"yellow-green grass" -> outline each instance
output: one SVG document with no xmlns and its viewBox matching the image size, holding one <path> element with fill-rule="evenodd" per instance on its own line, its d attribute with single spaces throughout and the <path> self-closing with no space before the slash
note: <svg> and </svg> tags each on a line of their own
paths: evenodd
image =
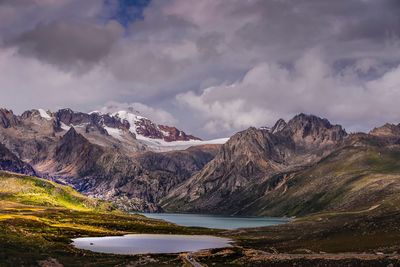
<svg viewBox="0 0 400 267">
<path fill-rule="evenodd" d="M 26 176 L 3 172 L 0 172 L 0 200 L 4 201 L 5 200 L 22 204 L 39 206 L 58 207 L 68 208 L 68 209 L 85 211 L 94 210 L 98 210 L 110 208 L 110 205 L 106 202 L 86 197 L 82 195 L 70 187 L 39 178 Z"/>
</svg>

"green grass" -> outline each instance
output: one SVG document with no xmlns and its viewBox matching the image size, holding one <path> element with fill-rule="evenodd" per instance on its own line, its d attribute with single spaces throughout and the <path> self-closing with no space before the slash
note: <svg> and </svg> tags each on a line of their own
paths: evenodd
<svg viewBox="0 0 400 267">
<path fill-rule="evenodd" d="M 327 211 L 344 212 L 364 210 L 376 205 L 384 205 L 385 201 L 400 191 L 400 149 L 382 149 L 375 147 L 349 147 L 340 150 L 332 154 L 310 168 L 296 174 L 290 179 L 287 191 L 283 195 L 276 194 L 272 197 L 266 196 L 261 199 L 256 211 L 260 214 L 270 215 L 272 213 L 276 215 L 284 214 L 288 216 L 303 216 L 314 213 Z"/>
</svg>

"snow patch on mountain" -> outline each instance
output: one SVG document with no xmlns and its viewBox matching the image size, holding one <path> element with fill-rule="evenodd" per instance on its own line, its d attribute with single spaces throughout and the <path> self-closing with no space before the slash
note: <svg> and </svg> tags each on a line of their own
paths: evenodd
<svg viewBox="0 0 400 267">
<path fill-rule="evenodd" d="M 230 138 L 223 138 L 211 140 L 194 140 L 170 141 L 166 141 L 163 139 L 157 138 L 147 137 L 141 134 L 138 130 L 140 127 L 141 123 L 145 120 L 152 123 L 148 118 L 122 110 L 111 114 L 112 116 L 120 118 L 121 120 L 125 120 L 129 122 L 130 126 L 130 131 L 136 135 L 136 139 L 140 142 L 153 150 L 158 151 L 182 150 L 194 146 L 212 144 L 223 144 L 227 142 Z M 170 136 L 170 133 L 164 130 L 159 129 L 158 125 L 155 125 L 164 137 Z M 183 134 L 180 130 L 179 134 L 180 136 Z"/>
<path fill-rule="evenodd" d="M 138 122 L 142 119 L 147 119 L 147 118 L 125 111 L 119 111 L 111 114 L 112 116 L 120 118 L 120 119 L 128 121 L 130 125 L 130 129 L 129 130 L 133 133 L 137 135 L 137 140 L 139 136 L 139 135 L 136 130 L 136 122 Z"/>
<path fill-rule="evenodd" d="M 41 117 L 47 120 L 51 120 L 53 118 L 47 113 L 49 112 L 47 112 L 43 109 L 38 109 L 38 111 Z"/>
<path fill-rule="evenodd" d="M 60 124 L 61 129 L 66 130 L 64 131 L 69 131 L 71 127 L 67 125 L 62 122 L 61 121 L 61 126 Z"/>
<path fill-rule="evenodd" d="M 140 142 L 155 151 L 163 152 L 175 150 L 183 150 L 193 146 L 207 145 L 218 144 L 222 144 L 226 143 L 229 139 L 230 138 L 223 138 L 208 140 L 199 140 L 181 141 L 177 141 L 167 142 L 161 139 L 154 139 L 141 136 L 140 135 L 140 139 L 137 140 L 140 141 Z"/>
<path fill-rule="evenodd" d="M 103 127 L 108 133 L 108 134 L 116 139 L 121 140 L 123 140 L 123 131 L 120 129 L 104 126 Z"/>
<path fill-rule="evenodd" d="M 129 124 L 129 131 L 135 135 L 138 142 L 152 150 L 161 152 L 175 150 L 183 150 L 193 146 L 213 144 L 224 144 L 230 138 L 223 138 L 211 140 L 203 140 L 191 135 L 187 135 L 182 131 L 179 130 L 174 127 L 159 125 L 147 118 L 129 111 L 121 110 L 119 111 L 105 114 L 100 111 L 93 111 L 88 114 L 108 115 L 118 119 L 122 122 L 126 120 Z M 123 142 L 124 138 L 124 134 L 123 130 L 115 127 L 107 126 L 103 122 L 102 126 L 108 133 L 112 137 Z M 69 126 L 61 124 L 61 128 L 67 130 Z M 83 124 L 75 127 L 84 126 Z M 179 140 L 181 139 L 187 139 L 185 140 Z"/>
</svg>

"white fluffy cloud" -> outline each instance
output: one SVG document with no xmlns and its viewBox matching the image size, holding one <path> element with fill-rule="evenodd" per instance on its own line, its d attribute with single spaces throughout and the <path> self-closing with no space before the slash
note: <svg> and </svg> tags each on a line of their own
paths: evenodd
<svg viewBox="0 0 400 267">
<path fill-rule="evenodd" d="M 357 62 L 352 70 L 348 69 L 345 73 L 337 71 L 324 61 L 323 53 L 318 50 L 311 50 L 295 62 L 292 70 L 275 63 L 261 63 L 249 70 L 242 79 L 236 82 L 208 88 L 201 93 L 187 92 L 177 96 L 178 102 L 202 114 L 207 122 L 204 126 L 205 130 L 218 131 L 235 131 L 251 126 L 272 126 L 276 119 L 280 117 L 287 119 L 299 112 L 311 113 L 326 117 L 338 123 L 344 124 L 351 130 L 365 130 L 384 121 L 400 122 L 400 111 L 397 100 L 400 99 L 400 67 L 393 68 L 382 76 L 373 80 L 365 81 L 359 78 L 358 72 L 360 67 L 365 71 L 375 66 L 372 60 L 368 62 L 368 69 L 365 61 Z"/>
<path fill-rule="evenodd" d="M 0 106 L 11 108 L 15 111 L 20 112 L 29 108 L 40 107 L 54 109 L 64 107 L 69 107 L 85 111 L 100 103 L 104 103 L 113 98 L 120 99 L 124 98 L 122 88 L 129 88 L 129 85 L 119 81 L 100 65 L 82 75 L 72 73 L 63 71 L 51 65 L 34 58 L 26 58 L 17 53 L 14 49 L 0 49 L 0 88 L 1 93 Z M 116 87 L 120 88 L 116 92 L 111 89 Z"/>
</svg>

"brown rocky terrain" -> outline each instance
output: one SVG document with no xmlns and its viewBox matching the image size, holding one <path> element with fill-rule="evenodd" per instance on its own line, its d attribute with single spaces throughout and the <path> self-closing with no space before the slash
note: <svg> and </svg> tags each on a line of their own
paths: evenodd
<svg viewBox="0 0 400 267">
<path fill-rule="evenodd" d="M 244 215 L 285 216 L 291 217 L 324 212 L 336 214 L 350 212 L 365 212 L 365 214 L 384 207 L 390 210 L 396 210 L 397 196 L 400 191 L 400 135 L 396 133 L 397 127 L 385 125 L 372 131 L 371 134 L 359 133 L 347 135 L 340 127 L 331 125 L 324 120 L 311 116 L 299 115 L 288 123 L 278 122 L 280 130 L 251 128 L 234 136 L 221 149 L 217 156 L 198 173 L 171 192 L 162 202 L 163 208 L 169 211 L 204 212 Z"/>
<path fill-rule="evenodd" d="M 396 138 L 396 137 L 400 136 L 400 126 L 399 124 L 397 125 L 387 123 L 387 124 L 384 125 L 380 127 L 374 128 L 371 132 L 370 130 L 370 135 L 381 137 L 388 137 L 388 138 L 392 137 Z"/>
<path fill-rule="evenodd" d="M 191 178 L 170 193 L 168 197 L 163 201 L 163 205 L 166 209 L 201 212 L 206 210 L 218 213 L 236 213 L 251 204 L 247 196 L 252 194 L 252 188 L 271 188 L 278 187 L 290 172 L 294 172 L 312 165 L 335 150 L 343 142 L 347 135 L 345 131 L 338 125 L 331 125 L 327 120 L 312 116 L 301 114 L 286 123 L 280 119 L 271 130 L 250 128 L 231 137 L 229 141 L 221 147 L 221 149 L 214 159 L 204 167 L 202 171 Z"/>
<path fill-rule="evenodd" d="M 137 139 L 129 121 L 109 114 L 88 114 L 65 109 L 53 113 L 40 110 L 25 111 L 20 117 L 3 108 L 0 112 L 0 142 L 4 144 L 2 168 L 22 173 L 34 171 L 39 175 L 69 185 L 88 195 L 113 201 L 126 210 L 140 210 L 161 211 L 161 206 L 167 211 L 178 211 L 254 215 L 295 216 L 324 211 L 366 210 L 380 204 L 398 191 L 397 160 L 400 149 L 399 126 L 389 124 L 376 128 L 369 133 L 348 134 L 338 125 L 332 125 L 326 120 L 311 115 L 299 114 L 289 121 L 280 120 L 271 128 L 250 128 L 236 134 L 224 145 L 199 145 L 183 150 L 160 152 L 152 151 Z M 175 128 L 171 127 L 171 135 L 187 136 Z M 166 133 L 167 128 L 158 127 Z"/>
<path fill-rule="evenodd" d="M 135 133 L 130 131 L 131 126 L 128 121 L 106 114 L 75 112 L 69 109 L 63 109 L 53 113 L 40 110 L 32 110 L 24 112 L 21 116 L 16 115 L 11 111 L 1 109 L 0 114 L 0 142 L 4 143 L 3 151 L 10 149 L 10 153 L 4 154 L 4 159 L 12 157 L 13 162 L 3 160 L 2 167 L 21 173 L 26 173 L 28 167 L 23 167 L 32 165 L 38 175 L 63 183 L 69 184 L 85 194 L 115 201 L 121 207 L 128 210 L 160 210 L 156 202 L 177 185 L 201 169 L 216 153 L 219 145 L 209 146 L 202 146 L 181 151 L 158 153 L 151 152 L 145 145 L 136 140 Z M 186 134 L 174 128 L 170 128 L 172 134 L 187 138 Z"/>
<path fill-rule="evenodd" d="M 33 168 L 28 164 L 22 161 L 2 144 L 0 142 L 0 170 L 4 171 L 8 171 L 12 172 L 25 174 L 30 175 L 36 175 L 36 174 Z"/>
<path fill-rule="evenodd" d="M 156 203 L 163 197 L 175 186 L 191 176 L 198 171 L 209 161 L 213 158 L 217 150 L 218 146 L 195 147 L 182 151 L 174 151 L 162 153 L 146 152 L 130 156 L 115 148 L 104 147 L 91 142 L 72 127 L 67 133 L 63 135 L 49 155 L 47 159 L 36 165 L 39 170 L 57 181 L 69 184 L 79 191 L 91 196 L 114 201 L 121 208 L 125 210 L 147 210 L 154 211 L 161 210 Z"/>
</svg>

